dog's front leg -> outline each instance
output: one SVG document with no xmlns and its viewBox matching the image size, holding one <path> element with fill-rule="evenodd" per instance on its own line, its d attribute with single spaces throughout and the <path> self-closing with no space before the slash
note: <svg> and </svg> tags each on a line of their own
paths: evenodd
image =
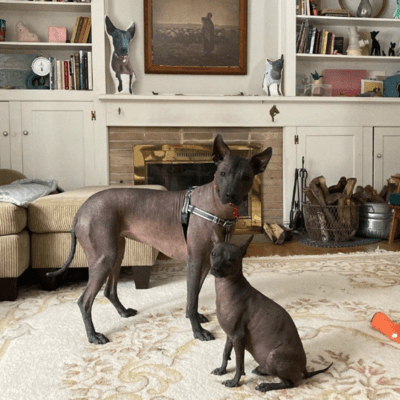
<svg viewBox="0 0 400 400">
<path fill-rule="evenodd" d="M 236 363 L 236 371 L 235 375 L 233 379 L 222 382 L 225 386 L 230 387 L 235 387 L 239 385 L 239 382 L 242 375 L 245 375 L 244 368 L 245 343 L 245 337 L 244 332 L 237 334 L 231 338 L 233 346 L 235 351 Z"/>
<path fill-rule="evenodd" d="M 233 347 L 233 343 L 229 336 L 227 336 L 226 342 L 223 354 L 223 359 L 221 367 L 219 368 L 214 369 L 211 373 L 217 375 L 223 375 L 227 373 L 226 368 L 228 364 L 228 362 L 231 358 L 230 357 Z"/>
<path fill-rule="evenodd" d="M 198 313 L 198 299 L 200 290 L 206 274 L 209 271 L 206 269 L 205 273 L 202 273 L 202 262 L 194 261 L 189 258 L 188 259 L 187 297 L 187 310 L 186 315 L 190 320 L 194 337 L 197 339 L 204 341 L 215 340 L 214 336 L 208 331 L 201 327 L 201 322 L 209 322 L 205 317 Z"/>
</svg>

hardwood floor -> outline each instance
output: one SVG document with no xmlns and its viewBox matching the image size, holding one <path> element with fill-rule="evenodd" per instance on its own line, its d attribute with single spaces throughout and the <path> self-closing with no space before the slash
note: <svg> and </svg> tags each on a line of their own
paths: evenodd
<svg viewBox="0 0 400 400">
<path fill-rule="evenodd" d="M 247 257 L 258 257 L 278 255 L 280 256 L 301 255 L 313 255 L 342 253 L 365 252 L 374 252 L 377 248 L 389 251 L 400 251 L 400 238 L 394 241 L 393 245 L 389 245 L 387 240 L 382 240 L 378 243 L 362 246 L 345 247 L 335 248 L 325 248 L 306 246 L 299 243 L 299 239 L 303 236 L 295 234 L 292 240 L 280 245 L 274 245 L 269 243 L 265 234 L 256 234 L 246 254 Z M 245 235 L 235 235 L 233 242 L 237 244 L 241 243 L 249 236 Z"/>
</svg>

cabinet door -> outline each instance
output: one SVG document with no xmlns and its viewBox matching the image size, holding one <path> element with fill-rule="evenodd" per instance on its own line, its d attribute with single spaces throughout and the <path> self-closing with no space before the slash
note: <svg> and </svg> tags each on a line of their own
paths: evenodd
<svg viewBox="0 0 400 400">
<path fill-rule="evenodd" d="M 10 132 L 9 115 L 9 102 L 0 102 L 0 168 L 5 169 L 11 169 L 11 149 L 10 140 L 11 136 Z"/>
<path fill-rule="evenodd" d="M 92 103 L 87 102 L 40 102 L 34 103 L 28 102 L 21 104 L 22 124 L 22 148 L 23 172 L 28 178 L 49 179 L 56 179 L 60 187 L 67 190 L 92 184 L 94 175 L 94 129 L 91 117 Z"/>
<path fill-rule="evenodd" d="M 354 127 L 298 127 L 285 130 L 284 158 L 285 170 L 285 188 L 284 221 L 288 222 L 293 192 L 294 176 L 295 168 L 302 168 L 302 156 L 305 161 L 305 167 L 308 173 L 307 184 L 314 178 L 323 175 L 326 179 L 328 186 L 336 184 L 341 176 L 357 178 L 357 184 L 364 185 L 372 182 L 372 170 L 371 166 L 372 156 L 372 128 Z M 298 138 L 298 144 L 293 140 L 296 134 Z"/>
<path fill-rule="evenodd" d="M 374 130 L 374 188 L 379 191 L 387 182 L 391 175 L 400 173 L 400 127 L 376 127 Z"/>
</svg>

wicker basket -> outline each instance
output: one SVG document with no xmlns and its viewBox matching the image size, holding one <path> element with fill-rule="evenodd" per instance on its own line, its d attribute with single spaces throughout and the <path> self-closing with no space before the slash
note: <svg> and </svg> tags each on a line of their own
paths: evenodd
<svg viewBox="0 0 400 400">
<path fill-rule="evenodd" d="M 358 229 L 359 221 L 359 210 L 357 205 L 329 206 L 313 205 L 306 202 L 303 206 L 304 218 L 307 232 L 311 240 L 319 242 L 343 242 L 348 240 L 355 235 Z"/>
</svg>

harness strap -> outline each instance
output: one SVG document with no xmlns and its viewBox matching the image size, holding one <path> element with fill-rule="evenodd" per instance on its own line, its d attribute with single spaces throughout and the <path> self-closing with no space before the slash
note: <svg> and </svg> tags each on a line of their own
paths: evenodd
<svg viewBox="0 0 400 400">
<path fill-rule="evenodd" d="M 181 213 L 181 221 L 183 228 L 186 242 L 187 240 L 187 232 L 189 220 L 189 215 L 193 214 L 206 220 L 213 223 L 223 226 L 226 230 L 225 235 L 225 242 L 228 242 L 230 238 L 230 228 L 236 224 L 238 217 L 232 220 L 228 220 L 222 219 L 212 214 L 190 204 L 190 199 L 193 192 L 196 187 L 191 187 L 188 191 L 185 196 L 184 203 Z"/>
</svg>

